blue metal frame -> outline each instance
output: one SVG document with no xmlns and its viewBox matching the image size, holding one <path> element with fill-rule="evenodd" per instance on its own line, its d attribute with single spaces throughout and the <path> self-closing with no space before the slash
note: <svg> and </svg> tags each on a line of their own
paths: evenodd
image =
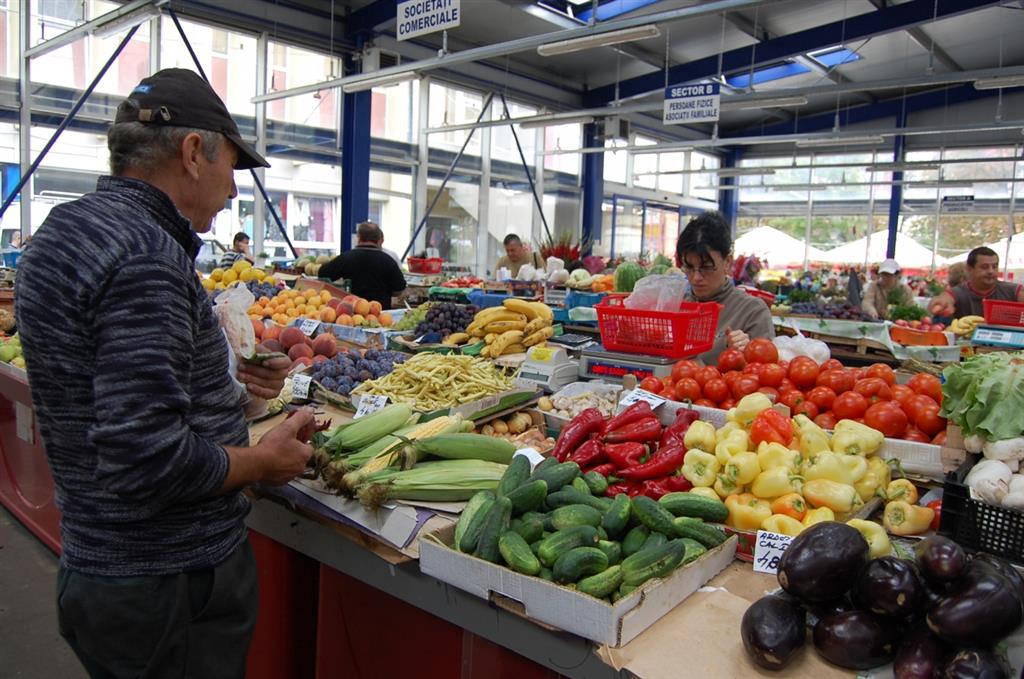
<svg viewBox="0 0 1024 679">
<path fill-rule="evenodd" d="M 378 28 L 396 19 L 397 0 L 377 0 L 351 13 L 346 19 L 346 34 L 350 37 L 366 37 L 360 34 L 374 34 Z"/>
<path fill-rule="evenodd" d="M 753 75 L 753 86 L 811 72 L 810 68 L 801 63 L 788 61 L 781 64 L 770 65 L 755 69 Z M 859 54 L 846 48 L 839 48 L 810 58 L 828 68 L 856 61 L 862 58 Z M 751 74 L 747 72 L 726 78 L 727 83 L 734 87 L 744 89 L 751 86 Z"/>
<path fill-rule="evenodd" d="M 613 195 L 612 198 L 611 223 L 611 241 L 609 249 L 609 259 L 615 259 L 615 247 L 617 220 L 618 195 Z"/>
<path fill-rule="evenodd" d="M 736 221 L 739 210 L 739 190 L 734 190 L 719 191 L 719 209 L 732 231 L 731 235 L 735 237 Z M 743 151 L 738 148 L 730 148 L 722 159 L 722 167 L 734 168 L 738 166 Z M 738 182 L 738 178 L 732 177 L 720 178 L 718 180 L 720 185 L 735 186 Z"/>
<path fill-rule="evenodd" d="M 363 91 L 343 94 L 342 157 L 341 217 L 340 250 L 345 251 L 351 249 L 352 236 L 355 232 L 357 224 L 367 219 L 369 207 L 370 143 L 372 90 Z"/>
<path fill-rule="evenodd" d="M 893 171 L 892 176 L 893 183 L 891 187 L 889 206 L 888 236 L 886 254 L 887 258 L 895 258 L 895 253 L 898 223 L 902 205 L 902 187 L 903 171 Z M 893 159 L 895 163 L 903 162 L 905 135 L 896 135 L 894 139 Z M 896 127 L 903 128 L 906 122 L 906 112 L 902 108 L 897 115 Z M 873 232 L 872 216 L 869 215 L 869 233 Z"/>
<path fill-rule="evenodd" d="M 580 255 L 591 255 L 592 244 L 601 240 L 601 209 L 603 201 L 603 178 L 604 154 L 600 153 L 583 154 L 581 173 L 581 242 L 586 244 L 586 249 Z M 588 123 L 583 126 L 583 147 L 599 147 L 602 143 L 598 136 L 597 123 Z M 597 229 L 597 238 L 594 237 L 595 225 Z"/>
<path fill-rule="evenodd" d="M 658 2 L 658 0 L 608 0 L 597 7 L 597 21 L 605 21 L 620 16 L 629 12 L 649 6 Z M 589 7 L 575 14 L 576 18 L 588 23 L 594 11 Z"/>
</svg>

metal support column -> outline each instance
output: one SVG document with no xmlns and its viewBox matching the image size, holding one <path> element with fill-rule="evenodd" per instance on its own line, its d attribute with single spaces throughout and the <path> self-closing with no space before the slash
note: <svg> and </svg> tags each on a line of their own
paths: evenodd
<svg viewBox="0 0 1024 679">
<path fill-rule="evenodd" d="M 265 251 L 266 231 L 265 227 L 267 215 L 265 203 L 257 199 L 254 191 L 252 237 L 253 247 L 252 254 L 256 255 Z M 269 35 L 264 32 L 257 37 L 256 52 L 256 92 L 260 94 L 267 92 L 267 86 Z M 266 102 L 255 103 L 255 117 L 256 151 L 265 157 L 267 145 L 266 134 Z M 266 169 L 261 167 L 255 169 L 255 179 L 266 184 Z M 269 264 L 269 259 L 263 263 Z"/>
<path fill-rule="evenodd" d="M 1020 155 L 1021 147 L 1015 145 L 1014 156 L 1015 161 L 1013 165 L 1011 188 L 1007 226 L 1007 237 L 1006 250 L 1004 254 L 1003 265 L 1003 279 L 1006 280 L 1008 275 L 1009 263 L 1011 249 L 1013 238 L 1016 232 L 1015 228 L 1014 215 L 1016 202 L 1017 184 L 1016 178 L 1018 162 L 1016 160 Z"/>
<path fill-rule="evenodd" d="M 479 184 L 478 197 L 477 233 L 475 259 L 475 275 L 484 278 L 489 265 L 490 253 L 489 249 L 490 235 L 490 219 L 489 215 L 491 182 L 491 127 L 484 127 L 480 129 L 481 139 L 481 174 Z"/>
<path fill-rule="evenodd" d="M 896 239 L 902 200 L 902 187 L 903 171 L 894 171 L 892 175 L 892 183 L 890 197 L 888 231 L 888 239 L 886 253 L 887 258 L 895 258 Z M 893 163 L 903 163 L 905 137 L 897 134 L 894 138 L 893 155 Z M 897 112 L 895 128 L 903 128 L 906 124 L 906 110 L 902 108 Z"/>
<path fill-rule="evenodd" d="M 20 228 L 23 240 L 31 234 L 31 217 L 32 185 L 30 181 L 31 153 L 31 58 L 24 55 L 31 43 L 31 2 L 24 0 L 20 3 L 19 28 L 20 51 L 19 68 L 19 173 L 21 182 L 26 189 L 20 201 Z M 13 200 L 16 193 L 12 191 L 8 197 L 8 201 Z M 1 217 L 5 210 L 0 210 Z"/>
<path fill-rule="evenodd" d="M 803 268 L 804 271 L 808 270 L 810 252 L 809 251 L 812 232 L 813 212 L 813 191 L 807 190 L 807 205 L 805 231 L 804 247 Z"/>
<path fill-rule="evenodd" d="M 732 238 L 736 237 L 736 224 L 739 208 L 739 189 L 720 190 L 718 195 L 719 209 L 726 222 L 730 225 Z M 738 148 L 733 148 L 726 153 L 722 161 L 722 168 L 736 168 L 743 151 Z M 718 177 L 718 185 L 733 186 L 738 184 L 738 178 L 732 177 Z"/>
<path fill-rule="evenodd" d="M 581 182 L 582 221 L 581 242 L 586 245 L 585 251 L 581 252 L 581 256 L 589 255 L 593 242 L 601 238 L 602 224 L 603 180 L 604 153 L 589 153 L 583 155 L 582 163 Z M 599 135 L 597 123 L 587 123 L 583 129 L 583 147 L 603 147 L 603 140 Z"/>
<path fill-rule="evenodd" d="M 531 236 L 535 243 L 541 242 L 540 235 L 540 226 L 547 228 L 547 220 L 543 210 L 543 204 L 545 180 L 545 163 L 546 157 L 542 153 L 546 129 L 541 127 L 534 130 L 534 148 L 535 190 L 539 200 L 538 213 L 534 214 L 531 223 Z M 557 239 L 557 223 L 549 233 L 552 240 Z"/>
<path fill-rule="evenodd" d="M 156 16 L 149 21 L 149 67 L 150 73 L 154 73 L 160 70 L 161 66 L 162 17 L 163 16 Z"/>
<path fill-rule="evenodd" d="M 419 89 L 419 118 L 416 123 L 418 132 L 418 164 L 414 178 L 413 203 L 413 214 L 414 220 L 409 226 L 413 230 L 407 252 L 422 249 L 417 242 L 415 225 L 426 219 L 429 170 L 429 136 L 423 132 L 429 125 L 429 100 L 430 78 L 422 78 Z M 425 248 L 425 236 L 422 247 Z"/>
</svg>

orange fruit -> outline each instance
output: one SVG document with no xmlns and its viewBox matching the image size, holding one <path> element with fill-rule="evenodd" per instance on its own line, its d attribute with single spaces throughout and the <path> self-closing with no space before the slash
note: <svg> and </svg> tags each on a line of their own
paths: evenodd
<svg viewBox="0 0 1024 679">
<path fill-rule="evenodd" d="M 310 299 L 315 296 L 319 298 L 319 293 L 315 290 L 311 288 L 304 290 L 303 294 L 306 299 Z"/>
<path fill-rule="evenodd" d="M 289 308 L 287 312 L 287 316 L 291 318 L 295 318 L 299 316 L 299 311 L 294 307 L 290 308 Z"/>
<path fill-rule="evenodd" d="M 331 323 L 335 322 L 337 316 L 336 312 L 333 308 L 329 307 L 323 307 L 319 313 L 321 322 Z"/>
<path fill-rule="evenodd" d="M 382 326 L 386 327 L 390 327 L 393 323 L 393 319 L 390 313 L 382 312 L 380 315 L 379 320 Z"/>
<path fill-rule="evenodd" d="M 382 310 L 382 307 L 380 303 L 376 301 L 371 301 L 369 304 L 369 315 L 379 316 Z"/>
<path fill-rule="evenodd" d="M 327 303 L 332 297 L 330 293 L 326 290 L 322 290 L 319 295 L 320 299 L 322 303 Z"/>
<path fill-rule="evenodd" d="M 362 324 L 366 320 L 363 316 L 358 313 L 352 316 L 352 321 L 353 325 L 358 326 Z"/>
<path fill-rule="evenodd" d="M 356 303 L 354 309 L 356 315 L 365 316 L 370 313 L 370 303 L 363 299 L 359 299 Z"/>
<path fill-rule="evenodd" d="M 353 326 L 353 318 L 346 314 L 342 314 L 336 317 L 336 323 L 346 326 Z"/>
</svg>

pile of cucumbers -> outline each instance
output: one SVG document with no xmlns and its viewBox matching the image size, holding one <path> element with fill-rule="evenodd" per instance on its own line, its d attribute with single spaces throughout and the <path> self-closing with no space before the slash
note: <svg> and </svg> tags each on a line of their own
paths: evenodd
<svg viewBox="0 0 1024 679">
<path fill-rule="evenodd" d="M 724 531 L 708 523 L 724 521 L 728 512 L 722 502 L 684 492 L 669 493 L 657 501 L 644 496 L 631 498 L 624 494 L 606 498 L 607 478 L 596 472 L 582 473 L 576 462 L 561 462 L 549 457 L 532 470 L 526 456 L 514 456 L 495 491 L 480 491 L 469 501 L 456 526 L 453 548 L 530 576 L 535 576 L 614 603 L 651 579 L 665 577 L 681 565 L 688 564 L 726 540 Z"/>
</svg>

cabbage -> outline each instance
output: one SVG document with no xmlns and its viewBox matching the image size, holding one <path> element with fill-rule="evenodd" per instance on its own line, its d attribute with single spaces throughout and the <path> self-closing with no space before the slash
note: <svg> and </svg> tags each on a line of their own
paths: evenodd
<svg viewBox="0 0 1024 679">
<path fill-rule="evenodd" d="M 1024 352 L 984 354 L 947 367 L 944 371 L 943 399 L 941 415 L 948 418 L 961 428 L 965 436 L 977 434 L 988 440 L 998 440 L 1015 438 L 1024 434 L 1024 420 L 1019 416 L 1024 408 Z"/>
<path fill-rule="evenodd" d="M 567 284 L 572 287 L 581 288 L 589 288 L 592 282 L 592 275 L 585 269 L 576 269 L 571 273 Z"/>
</svg>

